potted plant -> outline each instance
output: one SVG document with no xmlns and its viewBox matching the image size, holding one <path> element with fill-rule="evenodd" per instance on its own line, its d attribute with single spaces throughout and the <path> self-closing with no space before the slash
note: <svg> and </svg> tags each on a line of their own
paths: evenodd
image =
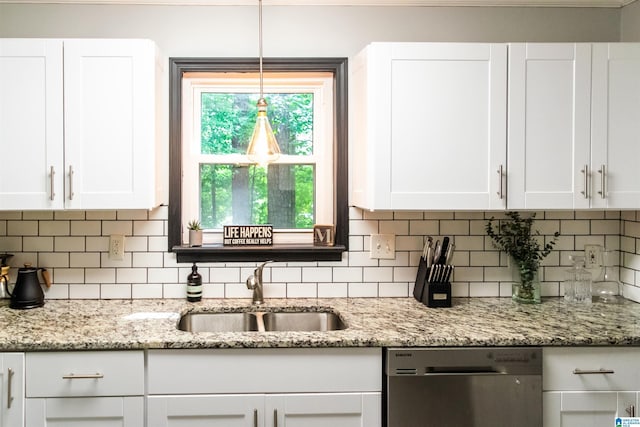
<svg viewBox="0 0 640 427">
<path fill-rule="evenodd" d="M 202 246 L 203 233 L 200 222 L 194 219 L 189 222 L 187 226 L 189 231 L 189 247 L 198 247 Z"/>
<path fill-rule="evenodd" d="M 545 244 L 540 243 L 540 231 L 532 231 L 535 213 L 525 219 L 517 212 L 506 212 L 507 219 L 500 220 L 496 231 L 493 224 L 494 218 L 490 218 L 486 225 L 486 233 L 492 240 L 495 247 L 509 255 L 514 273 L 514 282 L 512 288 L 512 297 L 515 301 L 523 303 L 540 303 L 540 284 L 538 273 L 541 261 L 550 253 L 558 238 L 560 232 L 554 232 L 552 240 Z"/>
</svg>

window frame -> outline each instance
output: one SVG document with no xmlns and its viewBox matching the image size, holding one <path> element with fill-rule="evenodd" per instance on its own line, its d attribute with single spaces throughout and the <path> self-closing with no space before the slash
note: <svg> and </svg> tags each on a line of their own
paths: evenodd
<svg viewBox="0 0 640 427">
<path fill-rule="evenodd" d="M 347 58 L 263 58 L 263 70 L 268 71 L 323 71 L 332 73 L 334 77 L 334 205 L 335 245 L 329 247 L 306 244 L 275 244 L 269 247 L 237 247 L 214 245 L 192 248 L 181 245 L 181 230 L 183 226 L 182 209 L 182 75 L 188 72 L 254 72 L 259 70 L 259 64 L 255 58 L 169 58 L 169 176 L 168 251 L 176 253 L 177 262 L 220 262 L 273 260 L 278 261 L 338 261 L 342 259 L 342 253 L 348 250 L 348 113 Z"/>
</svg>

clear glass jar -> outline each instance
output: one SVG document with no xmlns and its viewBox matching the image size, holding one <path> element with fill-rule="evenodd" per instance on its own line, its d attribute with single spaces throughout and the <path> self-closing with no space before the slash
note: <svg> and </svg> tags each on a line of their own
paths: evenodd
<svg viewBox="0 0 640 427">
<path fill-rule="evenodd" d="M 624 301 L 623 292 L 623 286 L 618 277 L 619 271 L 618 252 L 613 250 L 604 250 L 602 253 L 602 266 L 600 275 L 593 281 L 592 293 L 594 302 L 613 303 L 621 303 Z"/>
<path fill-rule="evenodd" d="M 564 289 L 564 297 L 567 302 L 589 304 L 592 302 L 592 273 L 585 268 L 585 257 L 577 255 L 570 255 L 569 258 L 572 262 L 573 266 L 565 272 Z"/>
</svg>

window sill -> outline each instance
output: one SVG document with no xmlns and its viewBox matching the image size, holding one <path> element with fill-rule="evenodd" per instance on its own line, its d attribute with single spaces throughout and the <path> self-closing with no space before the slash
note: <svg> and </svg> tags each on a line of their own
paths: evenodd
<svg viewBox="0 0 640 427">
<path fill-rule="evenodd" d="M 305 244 L 294 245 L 294 244 L 266 246 L 224 246 L 220 244 L 213 244 L 200 247 L 175 246 L 171 249 L 176 255 L 177 263 L 206 262 L 257 262 L 269 260 L 278 261 L 341 261 L 343 252 L 347 249 L 344 245 L 339 245 L 328 247 Z"/>
</svg>

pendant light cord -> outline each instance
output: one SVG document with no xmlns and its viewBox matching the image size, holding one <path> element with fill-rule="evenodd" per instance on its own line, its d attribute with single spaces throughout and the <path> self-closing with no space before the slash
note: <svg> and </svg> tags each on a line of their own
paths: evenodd
<svg viewBox="0 0 640 427">
<path fill-rule="evenodd" d="M 262 29 L 262 0 L 259 0 L 259 68 L 260 90 L 260 99 L 264 98 L 263 97 L 263 52 Z"/>
</svg>

